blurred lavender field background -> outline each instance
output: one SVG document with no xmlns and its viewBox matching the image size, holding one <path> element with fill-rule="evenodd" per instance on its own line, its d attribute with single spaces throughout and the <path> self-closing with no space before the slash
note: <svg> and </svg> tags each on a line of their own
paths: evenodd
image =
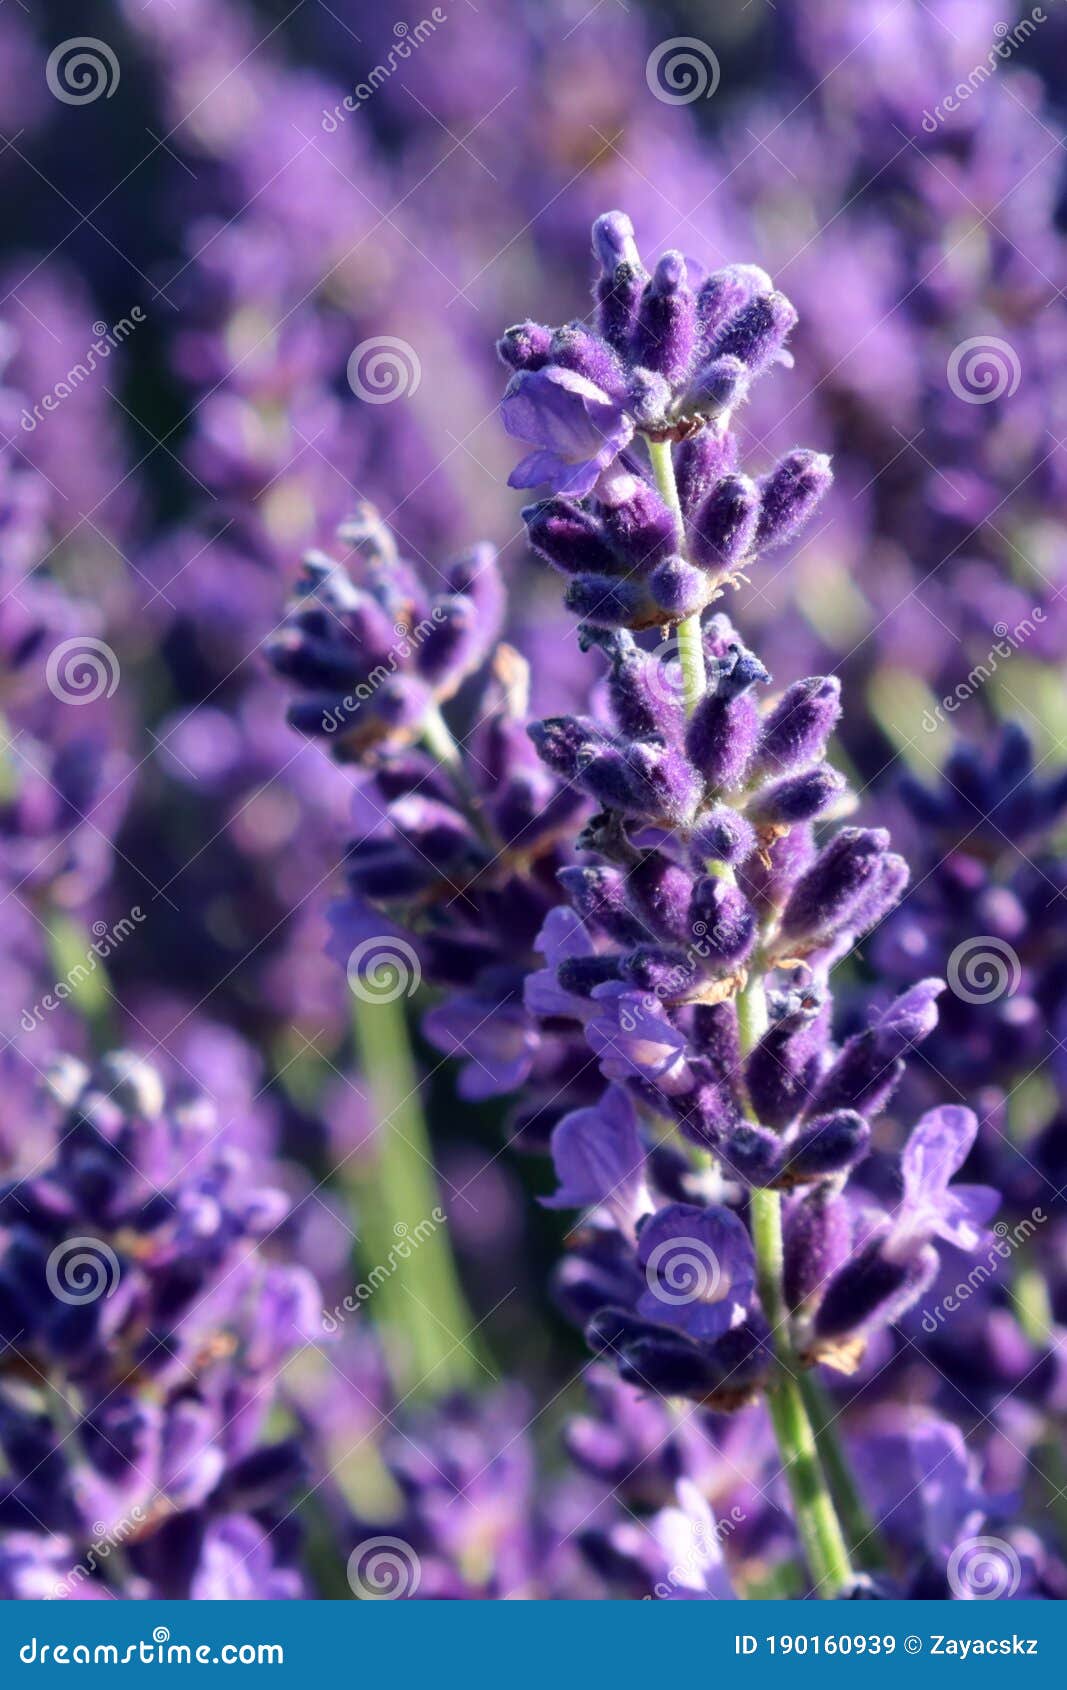
<svg viewBox="0 0 1067 1690">
<path fill-rule="evenodd" d="M 10 2 L 1 9 L 0 569 L 2 1028 L 0 1066 L 0 1595 L 7 1597 L 638 1597 L 659 1589 L 694 1507 L 734 1523 L 724 1553 L 741 1594 L 806 1595 L 763 1407 L 682 1416 L 588 1359 L 555 1269 L 571 1220 L 546 1208 L 548 1103 L 583 1101 L 575 1075 L 551 1071 L 520 1015 L 461 1068 L 447 1054 L 464 1043 L 419 967 L 367 987 L 328 934 L 354 832 L 382 821 L 362 774 L 286 724 L 287 695 L 268 662 L 305 555 L 369 500 L 432 589 L 447 561 L 478 540 L 500 548 L 508 640 L 530 663 L 532 714 L 603 707 L 555 580 L 529 556 L 500 415 L 499 334 L 529 314 L 557 323 L 588 309 L 592 219 L 624 206 L 647 256 L 678 247 L 704 268 L 760 264 L 797 307 L 791 366 L 760 387 L 734 426 L 755 474 L 800 442 L 833 456 L 835 485 L 801 537 L 757 566 L 724 606 L 777 679 L 835 674 L 848 704 L 834 751 L 871 825 L 887 825 L 913 870 L 905 901 L 848 959 L 847 1034 L 924 975 L 948 978 L 939 1020 L 878 1134 L 888 1153 L 923 1107 L 966 1104 L 981 1122 L 966 1179 L 998 1188 L 1013 1259 L 952 1316 L 881 1333 L 857 1374 L 824 1381 L 882 1543 L 870 1577 L 937 1596 L 959 1544 L 1001 1544 L 1015 1595 L 1067 1595 L 1064 1167 L 1067 1162 L 1067 866 L 1065 174 L 1067 17 L 1057 0 L 1017 13 L 992 0 L 729 0 L 714 5 L 456 0 L 418 11 L 351 0 L 101 0 L 88 17 Z M 671 1580 L 670 1594 L 723 1594 L 703 1572 Z M 474 725 L 478 702 L 460 687 L 455 719 Z M 74 1289 L 53 1294 L 60 1241 Z"/>
</svg>

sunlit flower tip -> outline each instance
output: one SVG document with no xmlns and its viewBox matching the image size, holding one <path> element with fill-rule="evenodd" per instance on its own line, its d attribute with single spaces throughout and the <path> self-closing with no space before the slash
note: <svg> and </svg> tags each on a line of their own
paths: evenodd
<svg viewBox="0 0 1067 1690">
<path fill-rule="evenodd" d="M 758 826 L 789 826 L 816 819 L 834 806 L 847 789 L 847 783 L 842 775 L 826 764 L 761 788 L 746 807 L 749 819 Z"/>
<path fill-rule="evenodd" d="M 759 488 L 760 505 L 756 544 L 761 549 L 768 549 L 789 539 L 807 522 L 832 485 L 833 475 L 830 458 L 825 454 L 798 448 L 781 460 L 769 474 L 761 480 Z"/>
<path fill-rule="evenodd" d="M 784 774 L 816 762 L 824 755 L 828 740 L 841 715 L 841 691 L 839 679 L 832 677 L 811 677 L 791 684 L 764 720 L 760 744 L 754 766 L 753 774 L 773 776 Z"/>
<path fill-rule="evenodd" d="M 616 210 L 597 216 L 592 228 L 593 251 L 602 269 L 611 277 L 619 264 L 624 264 L 638 271 L 642 266 L 635 238 L 633 223 L 626 213 Z"/>
<path fill-rule="evenodd" d="M 516 371 L 540 369 L 548 360 L 553 334 L 552 328 L 530 321 L 509 327 L 497 343 L 497 351 L 501 361 Z"/>
<path fill-rule="evenodd" d="M 711 344 L 724 325 L 739 314 L 755 297 L 773 293 L 773 283 L 769 275 L 758 266 L 750 264 L 737 264 L 725 267 L 708 275 L 701 284 L 698 293 L 698 314 L 706 345 Z"/>
</svg>

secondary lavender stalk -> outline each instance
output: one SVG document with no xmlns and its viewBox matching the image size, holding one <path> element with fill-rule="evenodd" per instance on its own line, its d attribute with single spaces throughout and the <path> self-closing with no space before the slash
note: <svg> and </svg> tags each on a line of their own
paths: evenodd
<svg viewBox="0 0 1067 1690">
<path fill-rule="evenodd" d="M 354 1027 L 362 1074 L 368 1086 L 378 1130 L 374 1170 L 357 1187 L 362 1266 L 373 1277 L 409 1235 L 429 1221 L 433 1226 L 410 1251 L 401 1271 L 385 1278 L 374 1294 L 384 1298 L 387 1314 L 380 1323 L 383 1331 L 401 1331 L 410 1339 L 410 1356 L 390 1355 L 392 1372 L 406 1395 L 439 1395 L 473 1382 L 479 1370 L 471 1340 L 475 1324 L 461 1289 L 445 1227 L 436 1221 L 441 1209 L 402 1002 L 366 1002 L 356 997 Z"/>
</svg>

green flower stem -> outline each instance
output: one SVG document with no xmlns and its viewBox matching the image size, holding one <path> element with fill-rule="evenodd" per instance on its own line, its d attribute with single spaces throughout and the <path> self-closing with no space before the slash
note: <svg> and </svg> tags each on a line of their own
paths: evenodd
<svg viewBox="0 0 1067 1690">
<path fill-rule="evenodd" d="M 404 1333 L 410 1347 L 408 1356 L 392 1354 L 393 1374 L 403 1374 L 403 1388 L 415 1393 L 438 1394 L 474 1383 L 481 1367 L 471 1336 L 475 1325 L 460 1285 L 448 1237 L 432 1162 L 432 1152 L 418 1096 L 418 1085 L 402 1000 L 369 1002 L 355 999 L 354 1030 L 361 1070 L 378 1127 L 377 1155 L 367 1176 L 358 1180 L 360 1265 L 386 1340 L 390 1328 Z"/>
<path fill-rule="evenodd" d="M 774 1376 L 768 1390 L 768 1406 L 808 1565 L 820 1597 L 835 1598 L 852 1577 L 849 1553 L 823 1467 L 799 1381 L 802 1369 L 791 1348 L 789 1312 L 783 1289 L 783 1242 L 780 1192 L 770 1190 L 751 1191 L 750 1214 L 757 1269 L 757 1281 L 762 1308 L 771 1330 L 775 1356 Z M 762 974 L 755 968 L 737 999 L 740 1050 L 744 1057 L 751 1052 L 767 1027 L 766 993 Z"/>
<path fill-rule="evenodd" d="M 763 1310 L 772 1330 L 776 1361 L 775 1376 L 767 1391 L 767 1400 L 805 1554 L 819 1597 L 836 1598 L 853 1577 L 849 1553 L 822 1467 L 814 1435 L 794 1368 L 797 1364 L 788 1339 L 789 1316 L 782 1285 L 783 1254 L 780 1192 L 755 1189 L 751 1195 L 750 1210 L 757 1265 L 757 1278 Z"/>
<path fill-rule="evenodd" d="M 427 749 L 436 759 L 446 767 L 449 774 L 458 787 L 465 789 L 467 785 L 458 746 L 437 705 L 431 704 L 424 715 L 421 726 L 421 737 Z"/>
<path fill-rule="evenodd" d="M 852 1578 L 849 1555 L 820 1460 L 815 1438 L 797 1379 L 800 1370 L 789 1340 L 789 1313 L 784 1298 L 781 1199 L 777 1192 L 756 1190 L 751 1195 L 751 1218 L 761 1303 L 774 1337 L 776 1372 L 768 1391 L 768 1404 L 809 1567 L 821 1596 L 834 1597 Z M 691 715 L 707 690 L 700 614 L 678 624 L 677 640 L 687 714 Z M 753 1049 L 768 1025 L 763 974 L 755 967 L 736 1002 L 742 1055 Z M 670 441 L 647 441 L 657 488 L 674 517 L 680 554 L 685 556 L 684 519 L 678 495 Z"/>
<path fill-rule="evenodd" d="M 862 1545 L 862 1562 L 870 1570 L 884 1569 L 887 1563 L 884 1545 L 856 1484 L 834 1423 L 835 1411 L 832 1400 L 816 1373 L 809 1370 L 800 1375 L 800 1389 L 824 1470 L 829 1480 L 836 1507 L 854 1554 L 858 1557 Z"/>
<path fill-rule="evenodd" d="M 706 692 L 706 674 L 700 613 L 679 622 L 676 631 L 677 648 L 682 670 L 686 713 L 691 715 Z M 658 491 L 674 517 L 680 555 L 686 557 L 684 520 L 677 489 L 670 441 L 656 441 L 648 439 L 647 444 Z"/>
</svg>

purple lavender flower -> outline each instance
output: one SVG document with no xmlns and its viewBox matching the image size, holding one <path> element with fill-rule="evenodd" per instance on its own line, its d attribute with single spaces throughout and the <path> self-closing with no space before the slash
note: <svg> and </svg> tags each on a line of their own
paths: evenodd
<svg viewBox="0 0 1067 1690">
<path fill-rule="evenodd" d="M 649 279 L 641 263 L 629 218 L 615 211 L 597 219 L 592 236 L 601 271 L 596 287 L 596 330 L 575 322 L 554 331 L 529 322 L 509 330 L 497 347 L 504 363 L 515 370 L 501 406 L 505 429 L 539 448 L 518 464 L 509 481 L 518 488 L 548 484 L 554 496 L 523 512 L 532 546 L 570 578 L 565 602 L 587 621 L 601 626 L 639 628 L 672 623 L 703 609 L 762 551 L 789 538 L 804 524 L 831 483 L 828 458 L 794 450 L 759 484 L 736 472 L 737 449 L 728 421 L 756 377 L 776 361 L 789 361 L 783 343 L 796 318 L 792 307 L 756 266 L 733 266 L 700 280 L 679 253 L 666 253 Z M 654 484 L 652 445 L 683 441 L 675 500 Z M 688 549 L 677 525 L 680 518 L 692 526 Z"/>
<path fill-rule="evenodd" d="M 167 1106 L 159 1076 L 144 1063 L 122 1052 L 91 1073 L 73 1060 L 57 1069 L 52 1086 L 63 1107 L 52 1158 L 0 1193 L 6 1240 L 0 1267 L 0 1323 L 6 1348 L 0 1427 L 8 1468 L 1 1505 L 0 1567 L 7 1594 L 75 1596 L 249 1596 L 255 1584 L 282 1598 L 303 1594 L 296 1570 L 276 1565 L 272 1532 L 303 1469 L 293 1440 L 266 1441 L 265 1423 L 280 1368 L 318 1330 L 320 1297 L 310 1274 L 272 1262 L 262 1245 L 286 1216 L 284 1194 L 249 1182 L 246 1167 L 202 1102 Z"/>
</svg>

